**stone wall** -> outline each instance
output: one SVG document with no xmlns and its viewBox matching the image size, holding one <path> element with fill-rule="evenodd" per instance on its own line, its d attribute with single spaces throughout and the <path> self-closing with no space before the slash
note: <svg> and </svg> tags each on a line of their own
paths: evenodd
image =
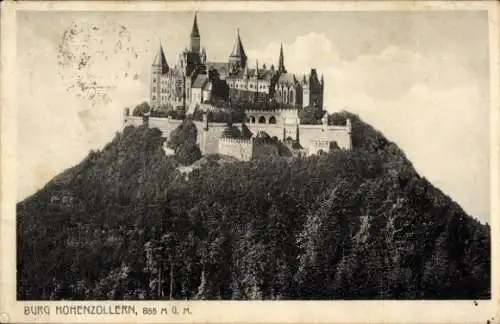
<svg viewBox="0 0 500 324">
<path fill-rule="evenodd" d="M 222 155 L 226 155 L 231 156 L 243 161 L 248 161 L 252 158 L 253 154 L 254 142 L 252 139 L 244 139 L 222 138 L 218 138 L 218 153 Z"/>
<path fill-rule="evenodd" d="M 350 150 L 352 148 L 350 131 L 351 131 L 349 122 L 348 125 L 344 126 L 313 125 L 299 125 L 299 139 L 301 146 L 305 148 L 309 148 L 316 145 L 315 141 L 319 140 L 332 142 L 336 142 L 338 146 L 342 149 Z"/>
<path fill-rule="evenodd" d="M 296 124 L 299 122 L 298 117 L 298 113 L 297 109 L 287 109 L 265 110 L 252 110 L 254 109 L 246 111 L 247 117 L 247 124 L 260 124 L 258 125 L 266 124 L 270 124 L 274 122 L 276 124 Z M 265 123 L 258 123 L 262 119 Z"/>
<path fill-rule="evenodd" d="M 259 131 L 263 131 L 267 133 L 270 137 L 272 137 L 276 136 L 279 140 L 283 140 L 284 129 L 282 125 L 276 124 L 245 124 L 248 128 L 253 134 L 253 137 L 257 135 Z"/>
<path fill-rule="evenodd" d="M 348 150 L 352 148 L 351 139 L 351 125 L 348 119 L 346 126 L 335 126 L 327 125 L 325 121 L 322 125 L 304 125 L 274 124 L 255 124 L 247 123 L 245 124 L 252 133 L 254 137 L 261 131 L 265 132 L 271 137 L 277 137 L 280 141 L 290 137 L 295 140 L 297 137 L 302 147 L 310 154 L 317 154 L 318 150 L 328 151 L 331 142 L 336 142 L 339 148 Z M 205 121 L 194 121 L 197 131 L 197 142 L 203 155 L 220 153 L 234 156 L 243 160 L 248 160 L 248 153 L 251 157 L 256 152 L 255 143 L 252 141 L 237 139 L 221 139 L 221 136 L 227 126 L 225 123 L 209 123 Z M 163 133 L 163 137 L 168 138 L 171 132 L 177 128 L 182 122 L 181 120 L 175 120 L 168 118 L 159 118 L 149 117 L 148 122 L 150 127 L 158 128 Z M 143 118 L 134 116 L 124 116 L 124 126 L 132 125 L 139 126 L 143 124 Z M 243 124 L 233 124 L 241 130 Z M 248 146 L 251 141 L 252 149 Z"/>
<path fill-rule="evenodd" d="M 143 125 L 143 117 L 131 116 L 125 116 L 124 119 L 124 128 L 127 126 L 133 126 L 137 127 Z"/>
<path fill-rule="evenodd" d="M 163 133 L 163 137 L 164 137 L 168 138 L 169 134 L 179 126 L 182 122 L 182 120 L 178 120 L 167 118 L 154 117 L 150 117 L 149 120 L 149 127 L 152 128 L 157 128 Z"/>
<path fill-rule="evenodd" d="M 203 154 L 214 154 L 218 153 L 218 149 L 219 145 L 218 141 L 227 126 L 225 123 L 210 123 L 208 128 L 204 127 L 204 122 L 194 122 L 197 127 L 198 133 L 198 143 Z"/>
</svg>

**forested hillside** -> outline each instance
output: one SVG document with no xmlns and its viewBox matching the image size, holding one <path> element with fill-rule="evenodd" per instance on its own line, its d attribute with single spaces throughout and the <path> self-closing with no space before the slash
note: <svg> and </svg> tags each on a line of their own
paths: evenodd
<svg viewBox="0 0 500 324">
<path fill-rule="evenodd" d="M 305 158 L 277 157 L 230 163 L 206 163 L 186 176 L 180 174 L 175 156 L 165 156 L 160 145 L 164 140 L 157 129 L 128 127 L 101 151 L 93 151 L 81 163 L 57 176 L 41 190 L 17 205 L 18 279 L 18 299 L 347 299 L 427 299 L 459 298 L 476 299 L 490 297 L 490 228 L 467 215 L 457 204 L 417 174 L 400 149 L 354 115 L 342 113 L 331 118 L 352 118 L 354 149 Z"/>
</svg>

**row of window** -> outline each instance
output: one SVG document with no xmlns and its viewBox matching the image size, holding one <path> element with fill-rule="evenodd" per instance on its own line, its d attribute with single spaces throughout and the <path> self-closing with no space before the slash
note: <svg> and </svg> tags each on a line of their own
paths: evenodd
<svg viewBox="0 0 500 324">
<path fill-rule="evenodd" d="M 160 80 L 160 83 L 163 85 L 170 84 L 174 83 L 169 81 L 171 80 Z M 155 79 L 153 79 L 153 84 L 156 84 L 157 80 Z M 178 81 L 177 83 L 179 84 L 182 83 Z"/>
<path fill-rule="evenodd" d="M 172 96 L 162 95 L 159 98 L 159 100 L 167 100 L 172 98 Z M 154 94 L 152 97 L 152 100 L 156 100 L 156 96 Z"/>
<path fill-rule="evenodd" d="M 175 91 L 176 90 L 174 90 L 167 88 L 162 88 L 161 87 L 160 92 L 165 93 L 165 92 L 170 94 L 171 93 Z M 177 92 L 181 92 L 182 89 L 180 88 L 176 88 Z M 153 87 L 152 90 L 154 92 L 156 92 L 156 87 Z"/>
<path fill-rule="evenodd" d="M 293 90 L 292 90 L 288 93 L 288 95 L 286 91 L 278 91 L 277 94 L 278 101 L 280 101 L 284 103 L 288 103 L 293 104 L 295 103 L 295 99 L 294 94 L 295 94 Z"/>
<path fill-rule="evenodd" d="M 273 116 L 270 117 L 268 121 L 266 121 L 266 119 L 264 116 L 260 116 L 257 121 L 258 121 L 259 124 L 266 124 L 266 122 L 269 124 L 276 124 L 276 118 Z M 249 118 L 248 116 L 247 122 L 252 123 L 256 123 L 256 119 L 254 116 L 250 116 Z"/>
<path fill-rule="evenodd" d="M 230 83 L 230 88 L 246 88 L 246 84 L 244 83 L 239 83 L 239 82 L 234 84 Z M 268 87 L 268 85 L 266 84 L 259 84 L 258 87 L 258 89 L 267 89 Z M 257 89 L 257 86 L 253 84 L 249 84 L 248 87 L 251 89 Z"/>
</svg>

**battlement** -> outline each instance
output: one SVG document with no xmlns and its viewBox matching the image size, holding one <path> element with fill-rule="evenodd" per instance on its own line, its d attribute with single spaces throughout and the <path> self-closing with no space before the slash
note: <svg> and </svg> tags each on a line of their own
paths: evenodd
<svg viewBox="0 0 500 324">
<path fill-rule="evenodd" d="M 231 138 L 227 138 L 221 137 L 218 140 L 218 153 L 224 155 L 232 156 L 240 160 L 246 161 L 250 160 L 253 156 L 254 148 L 254 139 Z"/>
<path fill-rule="evenodd" d="M 331 141 L 323 139 L 319 139 L 317 140 L 312 140 L 311 143 L 312 145 L 317 146 L 328 146 L 330 142 Z"/>
<path fill-rule="evenodd" d="M 255 139 L 253 138 L 251 139 L 235 138 L 220 137 L 219 140 L 219 142 L 229 143 L 248 144 L 253 144 Z"/>
<path fill-rule="evenodd" d="M 271 154 L 268 147 L 272 146 L 271 138 L 282 140 L 286 138 L 291 138 L 298 141 L 309 154 L 316 154 L 320 151 L 328 152 L 332 146 L 348 150 L 352 148 L 351 135 L 351 123 L 348 118 L 345 126 L 339 125 L 327 125 L 327 119 L 323 117 L 323 123 L 314 125 L 298 125 L 294 117 L 284 116 L 286 119 L 276 118 L 272 111 L 265 114 L 255 114 L 254 123 L 236 123 L 232 125 L 241 129 L 245 127 L 256 136 L 260 132 L 265 132 L 270 138 L 253 137 L 249 139 L 241 138 L 233 138 L 221 137 L 227 127 L 227 123 L 216 123 L 205 121 L 192 121 L 197 129 L 197 141 L 203 154 L 213 154 L 217 153 L 232 156 L 240 160 L 247 161 L 253 157 L 265 154 Z M 131 125 L 136 126 L 144 125 L 153 128 L 157 128 L 162 132 L 164 137 L 168 137 L 183 121 L 164 117 L 132 116 L 124 114 L 124 127 Z M 260 118 L 264 119 L 265 123 L 258 123 Z M 281 124 L 280 119 L 287 122 Z M 294 111 L 288 109 L 287 112 Z"/>
<path fill-rule="evenodd" d="M 261 110 L 249 108 L 246 109 L 246 113 L 247 112 L 255 114 L 279 114 L 283 113 L 296 114 L 298 111 L 298 109 L 288 108 L 281 108 L 266 110 Z"/>
</svg>

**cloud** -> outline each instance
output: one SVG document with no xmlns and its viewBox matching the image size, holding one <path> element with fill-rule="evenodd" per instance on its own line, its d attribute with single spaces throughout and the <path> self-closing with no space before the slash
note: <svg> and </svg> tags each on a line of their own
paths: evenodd
<svg viewBox="0 0 500 324">
<path fill-rule="evenodd" d="M 311 66 L 311 62 L 314 62 L 316 67 L 327 67 L 339 61 L 336 50 L 333 44 L 324 34 L 314 33 L 310 33 L 303 36 L 299 36 L 293 43 L 289 44 L 283 43 L 284 57 L 287 70 L 297 73 L 309 73 Z M 259 59 L 259 64 L 266 63 L 269 67 L 272 63 L 277 67 L 280 50 L 280 43 L 274 42 L 270 42 L 263 50 L 255 49 L 249 49 L 247 54 L 249 58 L 250 65 L 255 64 L 255 60 Z"/>
<path fill-rule="evenodd" d="M 469 213 L 484 220 L 489 220 L 489 162 L 488 93 L 483 81 L 478 79 L 463 62 L 450 55 L 442 55 L 434 57 L 425 57 L 419 53 L 395 46 L 389 46 L 378 53 L 358 56 L 355 60 L 341 61 L 335 47 L 323 34 L 311 33 L 297 38 L 293 43 L 284 45 L 286 66 L 289 72 L 305 73 L 313 66 L 325 75 L 325 106 L 330 111 L 348 110 L 355 113 L 381 131 L 403 149 L 420 173 L 453 198 Z M 263 50 L 253 49 L 248 51 L 250 57 L 265 57 L 267 61 L 276 62 L 279 52 L 279 43 L 269 43 Z"/>
</svg>

